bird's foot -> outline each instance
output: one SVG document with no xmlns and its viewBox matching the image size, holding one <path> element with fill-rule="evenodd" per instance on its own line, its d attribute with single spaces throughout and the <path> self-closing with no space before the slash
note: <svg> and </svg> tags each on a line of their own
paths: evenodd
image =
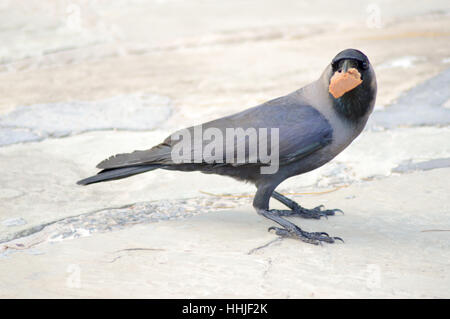
<svg viewBox="0 0 450 319">
<path fill-rule="evenodd" d="M 292 210 L 276 210 L 279 216 L 292 217 L 300 217 L 310 219 L 319 219 L 323 217 L 327 218 L 328 216 L 332 216 L 339 212 L 343 214 L 343 211 L 339 209 L 331 209 L 325 210 L 323 205 L 318 206 L 312 209 L 306 209 L 295 203 Z"/>
<path fill-rule="evenodd" d="M 323 243 L 321 242 L 333 243 L 337 240 L 344 242 L 342 238 L 338 237 L 330 237 L 327 233 L 323 232 L 308 232 L 304 231 L 297 226 L 293 225 L 294 226 L 289 228 L 269 227 L 268 231 L 274 230 L 277 235 L 283 238 L 291 238 L 298 239 L 304 242 L 316 245 Z"/>
<path fill-rule="evenodd" d="M 277 214 L 280 216 L 286 216 L 288 217 L 293 216 L 297 216 L 310 219 L 319 219 L 323 216 L 327 218 L 329 216 L 335 215 L 336 212 L 344 213 L 339 209 L 333 209 L 325 210 L 323 205 L 321 205 L 312 209 L 307 209 L 302 207 L 297 203 L 278 192 L 274 191 L 271 196 L 285 205 L 292 210 L 279 210 Z"/>
</svg>

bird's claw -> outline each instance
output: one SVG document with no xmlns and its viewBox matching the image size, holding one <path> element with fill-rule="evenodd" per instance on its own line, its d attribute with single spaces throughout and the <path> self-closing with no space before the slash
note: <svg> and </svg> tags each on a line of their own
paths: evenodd
<svg viewBox="0 0 450 319">
<path fill-rule="evenodd" d="M 317 245 L 323 243 L 321 242 L 333 243 L 337 240 L 344 242 L 342 238 L 338 237 L 330 237 L 328 233 L 322 232 L 308 232 L 304 231 L 297 227 L 290 229 L 281 228 L 272 226 L 273 227 L 269 227 L 268 231 L 275 230 L 275 234 L 281 237 L 288 238 L 292 238 L 299 239 L 307 243 Z"/>
</svg>

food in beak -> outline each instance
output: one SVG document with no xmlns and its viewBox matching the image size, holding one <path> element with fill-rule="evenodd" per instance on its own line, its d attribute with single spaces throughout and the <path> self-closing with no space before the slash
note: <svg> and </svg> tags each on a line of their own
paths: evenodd
<svg viewBox="0 0 450 319">
<path fill-rule="evenodd" d="M 338 98 L 345 94 L 345 93 L 350 91 L 362 83 L 361 76 L 356 68 L 351 68 L 346 72 L 344 73 L 340 71 L 339 72 L 335 72 L 330 81 L 329 91 L 333 96 L 334 98 Z"/>
</svg>

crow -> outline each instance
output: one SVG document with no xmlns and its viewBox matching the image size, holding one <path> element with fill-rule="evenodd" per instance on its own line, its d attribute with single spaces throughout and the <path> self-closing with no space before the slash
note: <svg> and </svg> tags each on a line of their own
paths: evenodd
<svg viewBox="0 0 450 319">
<path fill-rule="evenodd" d="M 98 174 L 76 182 L 81 185 L 120 179 L 157 169 L 184 171 L 199 171 L 205 173 L 223 175 L 254 184 L 257 190 L 253 200 L 253 206 L 257 213 L 277 223 L 280 227 L 270 227 L 278 236 L 298 239 L 307 243 L 318 244 L 322 242 L 333 243 L 342 238 L 332 237 L 324 232 L 307 232 L 283 217 L 294 216 L 319 219 L 324 216 L 334 215 L 339 209 L 323 209 L 323 205 L 312 209 L 306 209 L 294 201 L 275 191 L 276 187 L 288 178 L 311 171 L 330 161 L 344 149 L 361 133 L 374 107 L 377 89 L 375 73 L 366 55 L 357 49 L 346 49 L 336 55 L 325 69 L 319 79 L 287 95 L 231 115 L 178 131 L 165 139 L 162 143 L 147 150 L 115 155 L 101 162 L 96 166 L 101 170 Z M 268 209 L 271 196 L 286 206 L 288 210 Z M 270 155 L 261 151 L 270 144 Z M 214 133 L 206 136 L 202 132 Z M 225 143 L 219 140 L 225 136 Z M 239 150 L 243 150 L 239 157 Z M 204 152 L 208 148 L 209 152 Z"/>
</svg>

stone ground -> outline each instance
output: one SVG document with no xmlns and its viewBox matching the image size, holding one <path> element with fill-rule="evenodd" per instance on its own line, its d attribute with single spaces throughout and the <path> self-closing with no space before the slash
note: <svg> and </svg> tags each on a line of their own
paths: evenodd
<svg viewBox="0 0 450 319">
<path fill-rule="evenodd" d="M 341 1 L 337 2 L 265 1 L 120 1 L 50 1 L 4 2 L 0 7 L 0 171 L 0 297 L 51 297 L 250 298 L 450 298 L 450 125 L 450 6 L 447 1 L 394 1 Z M 253 187 L 224 177 L 199 174 L 156 171 L 127 179 L 84 187 L 74 185 L 77 180 L 95 173 L 95 164 L 114 153 L 150 148 L 176 129 L 232 113 L 288 93 L 316 79 L 333 56 L 346 47 L 358 48 L 368 54 L 376 71 L 379 89 L 376 108 L 365 131 L 351 146 L 330 163 L 313 172 L 285 181 L 279 189 L 307 207 L 341 208 L 346 214 L 319 220 L 294 220 L 306 230 L 327 232 L 344 238 L 345 244 L 314 246 L 293 240 L 279 240 L 266 229 L 273 224 L 256 215 L 251 206 Z"/>
</svg>

